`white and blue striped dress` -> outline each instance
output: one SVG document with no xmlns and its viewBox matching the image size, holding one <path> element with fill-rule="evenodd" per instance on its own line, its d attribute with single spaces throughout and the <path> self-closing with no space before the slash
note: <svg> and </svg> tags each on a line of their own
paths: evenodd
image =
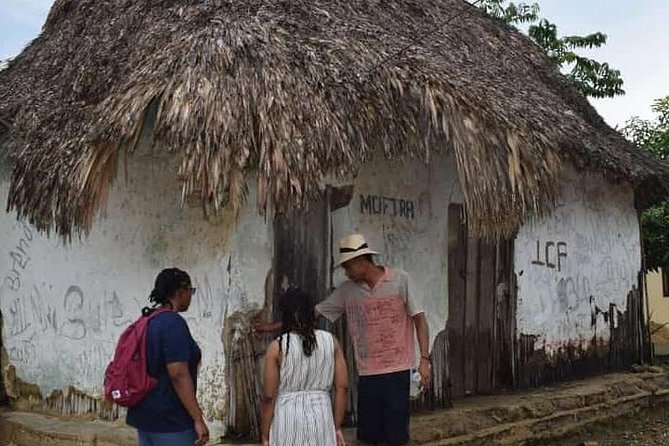
<svg viewBox="0 0 669 446">
<path fill-rule="evenodd" d="M 330 392 L 332 388 L 334 377 L 334 339 L 328 331 L 316 330 L 316 346 L 310 358 L 304 354 L 301 335 L 293 333 L 280 337 L 282 356 L 279 391 L 270 432 L 270 446 L 336 446 L 335 430 Z"/>
</svg>

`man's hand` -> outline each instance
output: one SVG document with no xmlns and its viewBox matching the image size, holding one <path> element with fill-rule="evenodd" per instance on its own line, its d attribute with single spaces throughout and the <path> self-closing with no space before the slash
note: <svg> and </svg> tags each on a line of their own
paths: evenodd
<svg viewBox="0 0 669 446">
<path fill-rule="evenodd" d="M 414 322 L 419 345 L 419 351 L 421 356 L 418 369 L 421 379 L 423 390 L 429 389 L 431 382 L 431 370 L 430 372 L 431 365 L 429 357 L 429 330 L 427 320 L 425 314 L 421 312 L 412 317 Z"/>
<path fill-rule="evenodd" d="M 195 421 L 194 426 L 195 431 L 197 435 L 197 439 L 193 446 L 204 446 L 209 440 L 209 432 L 208 428 L 205 423 L 202 419 Z"/>
<path fill-rule="evenodd" d="M 418 369 L 419 373 L 421 377 L 421 383 L 424 390 L 430 389 L 431 383 L 431 365 L 429 360 L 421 356 L 420 363 Z"/>
<path fill-rule="evenodd" d="M 255 334 L 262 335 L 266 333 L 269 333 L 280 330 L 282 326 L 282 322 L 273 322 L 275 323 L 265 321 L 260 319 L 258 319 L 253 322 L 252 326 L 252 330 Z"/>
</svg>

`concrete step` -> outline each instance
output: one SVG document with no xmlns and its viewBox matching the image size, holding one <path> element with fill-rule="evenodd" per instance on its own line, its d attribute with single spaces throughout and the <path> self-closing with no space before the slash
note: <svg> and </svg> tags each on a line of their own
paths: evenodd
<svg viewBox="0 0 669 446">
<path fill-rule="evenodd" d="M 669 404 L 669 376 L 664 373 L 610 375 L 563 385 L 518 396 L 513 395 L 477 398 L 461 402 L 453 409 L 415 417 L 412 424 L 412 437 L 415 444 L 429 446 L 472 445 L 518 445 L 530 440 L 556 439 L 577 431 L 586 426 L 629 415 L 652 406 Z"/>
<path fill-rule="evenodd" d="M 63 418 L 34 413 L 5 411 L 0 412 L 0 444 L 15 446 L 133 446 L 137 444 L 135 432 L 123 424 L 69 417 Z"/>
<path fill-rule="evenodd" d="M 669 375 L 665 372 L 608 375 L 524 393 L 469 398 L 458 402 L 450 409 L 415 415 L 412 420 L 412 444 L 430 446 L 516 445 L 531 440 L 560 438 L 592 424 L 626 416 L 655 405 L 669 405 Z M 63 418 L 42 414 L 0 410 L 0 446 L 136 446 L 136 432 L 121 421 L 106 422 L 78 417 Z M 211 442 L 210 446 L 226 444 L 221 438 Z M 347 436 L 353 445 L 354 431 L 349 430 Z"/>
</svg>

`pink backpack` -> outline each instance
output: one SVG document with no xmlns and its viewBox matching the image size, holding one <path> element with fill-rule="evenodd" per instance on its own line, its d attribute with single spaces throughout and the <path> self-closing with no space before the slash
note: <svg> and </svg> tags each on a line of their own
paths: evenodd
<svg viewBox="0 0 669 446">
<path fill-rule="evenodd" d="M 104 385 L 104 395 L 107 400 L 124 407 L 133 407 L 140 403 L 145 396 L 156 386 L 157 380 L 148 374 L 147 357 L 147 348 L 146 335 L 149 321 L 156 315 L 170 310 L 162 309 L 157 309 L 148 315 L 143 315 L 126 329 L 121 335 L 117 344 L 113 360 L 108 366 L 105 372 Z"/>
</svg>

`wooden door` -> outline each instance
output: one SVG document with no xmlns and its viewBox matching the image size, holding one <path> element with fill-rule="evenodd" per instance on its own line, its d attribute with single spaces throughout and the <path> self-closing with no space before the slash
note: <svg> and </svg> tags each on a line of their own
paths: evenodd
<svg viewBox="0 0 669 446">
<path fill-rule="evenodd" d="M 341 188 L 328 187 L 320 199 L 309 204 L 307 209 L 293 212 L 287 215 L 276 218 L 274 226 L 275 249 L 274 268 L 275 275 L 274 296 L 274 320 L 281 320 L 276 301 L 288 286 L 299 287 L 314 295 L 317 302 L 324 300 L 333 290 L 333 273 L 334 269 L 333 246 L 337 241 L 333 241 L 331 215 L 332 211 L 347 205 L 351 198 L 352 187 L 348 186 Z M 335 325 L 322 318 L 318 321 L 318 327 L 333 332 L 340 341 L 347 360 L 349 371 L 349 405 L 346 422 L 347 425 L 355 425 L 355 408 L 357 404 L 356 382 L 357 378 L 352 344 L 346 325 L 346 318 L 342 317 Z"/>
<path fill-rule="evenodd" d="M 449 249 L 448 254 L 449 293 L 448 340 L 449 372 L 451 383 L 451 395 L 455 398 L 469 395 L 490 393 L 496 388 L 506 385 L 506 381 L 511 379 L 513 332 L 515 328 L 515 304 L 510 300 L 509 283 L 512 274 L 511 243 L 507 241 L 492 243 L 473 237 L 468 233 L 464 220 L 462 205 L 452 203 L 449 207 L 448 228 Z"/>
<path fill-rule="evenodd" d="M 310 203 L 306 209 L 292 212 L 286 215 L 277 217 L 274 224 L 274 295 L 276 300 L 287 287 L 299 287 L 310 293 L 319 301 L 326 297 L 329 274 L 329 241 L 327 212 L 327 207 L 324 197 Z M 279 317 L 277 305 L 273 305 L 275 314 L 275 321 Z"/>
</svg>

